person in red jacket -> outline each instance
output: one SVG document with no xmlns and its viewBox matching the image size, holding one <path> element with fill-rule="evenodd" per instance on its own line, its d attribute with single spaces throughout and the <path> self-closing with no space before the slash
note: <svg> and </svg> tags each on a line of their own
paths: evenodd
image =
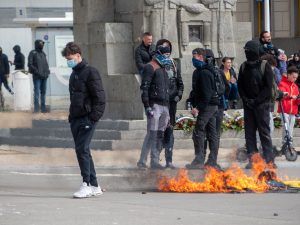
<svg viewBox="0 0 300 225">
<path fill-rule="evenodd" d="M 300 99 L 298 99 L 299 94 L 299 90 L 297 85 L 295 83 L 298 77 L 299 73 L 297 68 L 293 66 L 294 67 L 289 67 L 288 71 L 287 72 L 287 77 L 283 76 L 278 88 L 282 91 L 289 93 L 282 99 L 282 103 L 285 119 L 287 123 L 290 136 L 293 138 L 293 130 L 295 122 L 295 116 L 298 112 L 298 106 L 300 103 Z M 282 138 L 282 140 L 284 143 L 286 134 L 285 129 L 283 129 Z M 282 112 L 280 107 L 278 107 L 278 112 L 280 113 Z"/>
</svg>

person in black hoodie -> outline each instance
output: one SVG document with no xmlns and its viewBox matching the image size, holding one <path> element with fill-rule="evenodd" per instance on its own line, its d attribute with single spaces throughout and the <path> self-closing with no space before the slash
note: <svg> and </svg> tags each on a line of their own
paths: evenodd
<svg viewBox="0 0 300 225">
<path fill-rule="evenodd" d="M 41 40 L 36 40 L 35 43 L 35 49 L 30 52 L 28 58 L 28 64 L 29 72 L 31 73 L 33 77 L 34 93 L 34 112 L 36 113 L 40 111 L 44 113 L 47 112 L 45 103 L 46 101 L 46 94 L 47 80 L 50 73 L 49 66 L 47 60 L 46 55 L 43 50 L 44 46 L 44 42 Z M 40 106 L 42 107 L 39 107 L 39 97 L 40 99 Z"/>
<path fill-rule="evenodd" d="M 69 42 L 63 50 L 62 54 L 67 60 L 67 66 L 73 69 L 69 82 L 70 101 L 69 116 L 69 120 L 73 137 L 75 144 L 75 149 L 83 180 L 83 182 L 80 189 L 72 195 L 76 198 L 83 198 L 102 194 L 102 191 L 97 181 L 96 173 L 90 149 L 90 143 L 98 121 L 103 115 L 105 107 L 105 95 L 100 75 L 96 68 L 89 66 L 87 62 L 81 57 L 81 50 L 79 46 L 73 42 Z"/>
<path fill-rule="evenodd" d="M 191 169 L 203 169 L 204 167 L 205 165 L 214 167 L 219 168 L 217 164 L 218 144 L 219 146 L 218 136 L 216 128 L 216 113 L 218 112 L 219 98 L 216 91 L 215 80 L 213 70 L 213 65 L 206 62 L 206 51 L 201 48 L 197 48 L 192 51 L 193 57 L 192 61 L 195 68 L 192 79 L 192 102 L 193 108 L 192 112 L 197 118 L 196 125 L 193 132 L 193 139 L 195 151 L 196 155 L 194 159 L 191 163 L 186 165 L 186 168 Z M 208 136 L 210 148 L 210 152 L 207 163 L 204 165 L 205 158 L 205 151 L 204 147 L 206 134 Z"/>
<path fill-rule="evenodd" d="M 13 48 L 13 50 L 15 53 L 14 60 L 12 64 L 15 65 L 15 70 L 23 70 L 25 69 L 24 65 L 25 67 L 25 58 L 23 54 L 21 52 L 21 47 L 19 45 L 15 45 Z"/>
<path fill-rule="evenodd" d="M 240 66 L 238 81 L 238 90 L 243 102 L 244 113 L 245 131 L 246 146 L 249 159 L 249 163 L 245 166 L 248 169 L 252 168 L 252 163 L 251 158 L 254 153 L 258 152 L 256 136 L 256 132 L 258 129 L 263 151 L 263 156 L 266 162 L 275 168 L 272 144 L 272 140 L 270 134 L 270 104 L 272 101 L 272 88 L 274 76 L 271 66 L 267 63 L 265 67 L 264 75 L 262 74 L 261 67 L 262 62 L 259 57 L 259 43 L 255 41 L 248 41 L 244 47 L 247 60 Z"/>
<path fill-rule="evenodd" d="M 145 32 L 143 35 L 142 39 L 142 43 L 136 48 L 135 53 L 135 61 L 137 69 L 140 75 L 142 76 L 144 67 L 146 66 L 146 64 L 150 62 L 152 58 L 152 53 L 156 52 L 155 51 L 155 45 L 153 44 L 152 43 L 153 38 L 151 33 L 149 32 Z"/>
<path fill-rule="evenodd" d="M 9 62 L 8 59 L 7 55 L 2 52 L 2 48 L 0 46 L 0 91 L 2 88 L 2 83 L 3 83 L 5 88 L 6 88 L 9 93 L 13 95 L 14 93 L 9 86 L 8 83 L 7 79 L 8 79 L 10 72 Z"/>
</svg>

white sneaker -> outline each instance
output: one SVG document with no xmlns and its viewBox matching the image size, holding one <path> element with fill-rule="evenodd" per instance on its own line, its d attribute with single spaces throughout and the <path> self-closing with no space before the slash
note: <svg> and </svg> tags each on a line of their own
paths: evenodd
<svg viewBox="0 0 300 225">
<path fill-rule="evenodd" d="M 100 186 L 94 187 L 96 186 L 89 186 L 91 187 L 92 195 L 93 196 L 98 196 L 103 194 L 102 190 Z"/>
<path fill-rule="evenodd" d="M 92 190 L 90 186 L 88 186 L 86 182 L 83 182 L 79 190 L 73 194 L 73 197 L 76 198 L 86 198 L 91 196 L 92 194 Z"/>
</svg>

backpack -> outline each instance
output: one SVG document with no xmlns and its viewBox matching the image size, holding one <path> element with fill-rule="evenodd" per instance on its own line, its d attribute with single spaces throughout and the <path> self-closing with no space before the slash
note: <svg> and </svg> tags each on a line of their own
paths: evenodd
<svg viewBox="0 0 300 225">
<path fill-rule="evenodd" d="M 276 100 L 279 96 L 279 92 L 277 84 L 276 83 L 275 76 L 274 74 L 272 85 L 272 91 L 271 102 L 275 102 Z M 260 68 L 260 71 L 261 79 L 263 78 L 265 71 L 266 64 L 268 63 L 267 60 L 262 60 Z M 245 61 L 241 66 L 241 71 L 243 74 L 245 67 Z"/>
<path fill-rule="evenodd" d="M 215 88 L 217 96 L 220 97 L 224 95 L 225 93 L 225 85 L 222 75 L 218 67 L 212 66 L 214 67 L 209 68 L 209 71 L 213 73 L 214 77 Z"/>
</svg>

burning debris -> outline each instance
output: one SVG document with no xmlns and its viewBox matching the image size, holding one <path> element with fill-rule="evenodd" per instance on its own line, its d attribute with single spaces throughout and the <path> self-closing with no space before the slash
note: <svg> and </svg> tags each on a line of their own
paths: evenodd
<svg viewBox="0 0 300 225">
<path fill-rule="evenodd" d="M 176 178 L 170 178 L 164 177 L 160 180 L 158 190 L 164 192 L 188 192 L 199 193 L 203 192 L 220 193 L 235 193 L 252 192 L 259 193 L 276 191 L 291 192 L 300 192 L 300 188 L 291 185 L 282 181 L 277 177 L 276 172 L 272 165 L 267 165 L 258 153 L 252 157 L 253 167 L 250 176 L 246 174 L 237 164 L 233 164 L 230 168 L 224 171 L 220 171 L 208 166 L 203 182 L 194 182 L 189 179 L 187 170 L 183 169 L 180 170 Z"/>
</svg>

